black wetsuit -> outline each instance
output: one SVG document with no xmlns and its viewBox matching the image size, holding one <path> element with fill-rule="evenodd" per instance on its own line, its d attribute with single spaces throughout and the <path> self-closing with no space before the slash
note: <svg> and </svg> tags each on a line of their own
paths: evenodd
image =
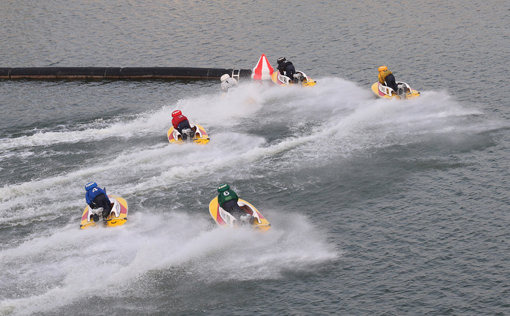
<svg viewBox="0 0 510 316">
<path fill-rule="evenodd" d="M 190 125 L 188 120 L 186 120 L 179 123 L 177 129 L 178 131 L 181 135 L 183 140 L 186 141 L 188 136 L 187 134 L 183 134 L 182 130 L 185 129 L 192 129 Z"/>
<path fill-rule="evenodd" d="M 245 214 L 246 214 L 239 206 L 237 203 L 237 199 L 236 199 L 225 202 L 221 207 L 223 208 L 223 209 L 233 215 L 236 219 L 240 219 L 241 216 Z"/>
<path fill-rule="evenodd" d="M 187 128 L 191 129 L 191 127 L 188 120 L 185 120 L 179 123 L 177 128 L 178 132 L 182 134 L 182 130 Z"/>
<path fill-rule="evenodd" d="M 288 61 L 286 61 L 284 62 L 279 64 L 277 69 L 279 70 L 280 74 L 284 75 L 288 77 L 292 80 L 294 81 L 295 80 L 293 75 L 296 73 L 295 67 L 293 66 L 292 62 Z"/>
<path fill-rule="evenodd" d="M 96 209 L 102 207 L 103 209 L 102 215 L 104 219 L 105 218 L 110 214 L 112 208 L 112 204 L 111 204 L 109 199 L 108 198 L 105 194 L 100 194 L 94 198 L 90 206 L 91 206 L 92 209 Z"/>
<path fill-rule="evenodd" d="M 385 81 L 386 85 L 391 88 L 397 93 L 398 89 L 398 85 L 396 84 L 395 77 L 394 78 L 393 74 L 388 74 L 390 75 L 386 76 Z"/>
</svg>

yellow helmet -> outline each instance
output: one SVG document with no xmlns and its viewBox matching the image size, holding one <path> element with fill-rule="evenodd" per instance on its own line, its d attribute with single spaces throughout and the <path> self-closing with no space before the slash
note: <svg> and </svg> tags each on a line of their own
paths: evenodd
<svg viewBox="0 0 510 316">
<path fill-rule="evenodd" d="M 388 67 L 387 66 L 380 66 L 378 69 L 379 73 L 380 72 L 388 70 Z"/>
</svg>

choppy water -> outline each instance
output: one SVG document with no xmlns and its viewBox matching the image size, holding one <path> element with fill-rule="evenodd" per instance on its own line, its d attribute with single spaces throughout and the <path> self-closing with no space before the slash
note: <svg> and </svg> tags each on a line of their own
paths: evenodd
<svg viewBox="0 0 510 316">
<path fill-rule="evenodd" d="M 3 66 L 179 66 L 252 68 L 262 52 L 272 61 L 283 54 L 320 83 L 312 89 L 283 89 L 246 82 L 226 97 L 220 96 L 218 82 L 60 82 L 0 81 L 0 314 L 232 314 L 453 315 L 510 314 L 509 180 L 510 131 L 507 82 L 509 70 L 508 26 L 510 5 L 506 1 L 393 2 L 387 3 L 295 2 L 161 2 L 5 1 L 0 5 L 0 58 Z M 231 231 L 217 228 L 208 214 L 208 204 L 221 182 L 229 182 L 241 196 L 256 205 L 274 226 L 266 235 L 242 229 Z M 84 202 L 83 185 L 91 179 L 129 201 L 129 222 L 120 228 L 79 231 L 78 226 Z M 397 76 L 422 92 L 420 99 L 397 102 L 374 99 L 369 89 L 379 64 L 387 64 Z M 178 108 L 209 131 L 212 141 L 206 146 L 170 146 L 166 140 L 170 112 Z"/>
</svg>

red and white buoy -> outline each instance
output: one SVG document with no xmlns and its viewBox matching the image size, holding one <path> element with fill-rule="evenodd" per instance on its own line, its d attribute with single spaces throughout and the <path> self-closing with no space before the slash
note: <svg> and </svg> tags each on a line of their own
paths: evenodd
<svg viewBox="0 0 510 316">
<path fill-rule="evenodd" d="M 273 67 L 271 65 L 268 61 L 265 55 L 266 54 L 262 54 L 258 61 L 256 66 L 253 69 L 251 77 L 255 80 L 271 80 L 271 76 L 274 71 Z"/>
</svg>

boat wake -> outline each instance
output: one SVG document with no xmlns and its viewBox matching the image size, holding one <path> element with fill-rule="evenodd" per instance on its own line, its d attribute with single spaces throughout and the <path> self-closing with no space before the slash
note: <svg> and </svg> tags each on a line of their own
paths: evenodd
<svg viewBox="0 0 510 316">
<path fill-rule="evenodd" d="M 337 259 L 339 252 L 326 243 L 325 234 L 311 225 L 305 217 L 268 211 L 275 225 L 271 231 L 262 233 L 246 229 L 226 229 L 212 226 L 206 212 L 201 216 L 178 212 L 159 214 L 143 211 L 133 215 L 125 226 L 114 229 L 102 228 L 78 231 L 74 225 L 52 230 L 49 234 L 43 235 L 1 252 L 2 260 L 0 264 L 4 290 L 1 295 L 0 312 L 13 311 L 17 314 L 31 314 L 35 312 L 47 312 L 77 301 L 86 301 L 98 295 L 103 299 L 115 300 L 120 292 L 144 287 L 144 278 L 155 271 L 171 274 L 177 270 L 193 276 L 193 282 L 206 284 L 235 280 L 278 279 L 287 271 L 313 271 L 316 265 Z"/>
<path fill-rule="evenodd" d="M 224 230 L 214 227 L 207 213 L 207 204 L 219 183 L 233 181 L 248 183 L 270 179 L 284 190 L 307 185 L 303 178 L 285 184 L 277 181 L 287 174 L 298 175 L 303 169 L 320 168 L 334 161 L 348 160 L 361 155 L 369 156 L 381 149 L 395 146 L 422 145 L 439 138 L 449 141 L 448 147 L 464 141 L 463 150 L 476 149 L 478 144 L 469 145 L 472 137 L 505 127 L 504 123 L 488 118 L 478 110 L 463 105 L 443 91 L 424 91 L 419 98 L 405 101 L 374 99 L 369 89 L 339 78 L 320 78 L 317 86 L 310 88 L 265 86 L 253 83 L 240 86 L 225 96 L 207 95 L 186 98 L 156 110 L 106 121 L 96 121 L 86 125 L 57 127 L 27 135 L 0 139 L 1 158 L 0 175 L 9 172 L 9 165 L 20 159 L 26 161 L 27 175 L 16 182 L 5 183 L 0 189 L 0 228 L 28 232 L 5 240 L 2 247 L 0 268 L 4 291 L 0 295 L 0 312 L 32 313 L 51 310 L 102 293 L 125 289 L 142 280 L 155 271 L 165 274 L 182 271 L 201 283 L 235 280 L 270 279 L 279 278 L 287 271 L 313 270 L 314 265 L 337 259 L 340 252 L 327 244 L 325 234 L 318 230 L 302 215 L 306 210 L 295 209 L 293 214 L 262 209 L 274 227 L 265 235 L 247 230 Z M 79 218 L 84 205 L 83 184 L 95 180 L 109 191 L 125 197 L 130 206 L 130 219 L 124 227 L 78 231 Z M 170 113 L 178 107 L 192 120 L 204 126 L 212 140 L 205 146 L 168 144 L 166 132 L 170 124 Z M 96 142 L 110 144 L 114 155 L 104 156 L 101 149 L 90 144 Z M 71 168 L 64 168 L 68 153 L 80 152 Z M 271 193 L 254 190 L 250 199 L 260 207 L 256 195 L 266 196 Z M 51 165 L 55 159 L 63 159 L 56 165 Z"/>
</svg>

